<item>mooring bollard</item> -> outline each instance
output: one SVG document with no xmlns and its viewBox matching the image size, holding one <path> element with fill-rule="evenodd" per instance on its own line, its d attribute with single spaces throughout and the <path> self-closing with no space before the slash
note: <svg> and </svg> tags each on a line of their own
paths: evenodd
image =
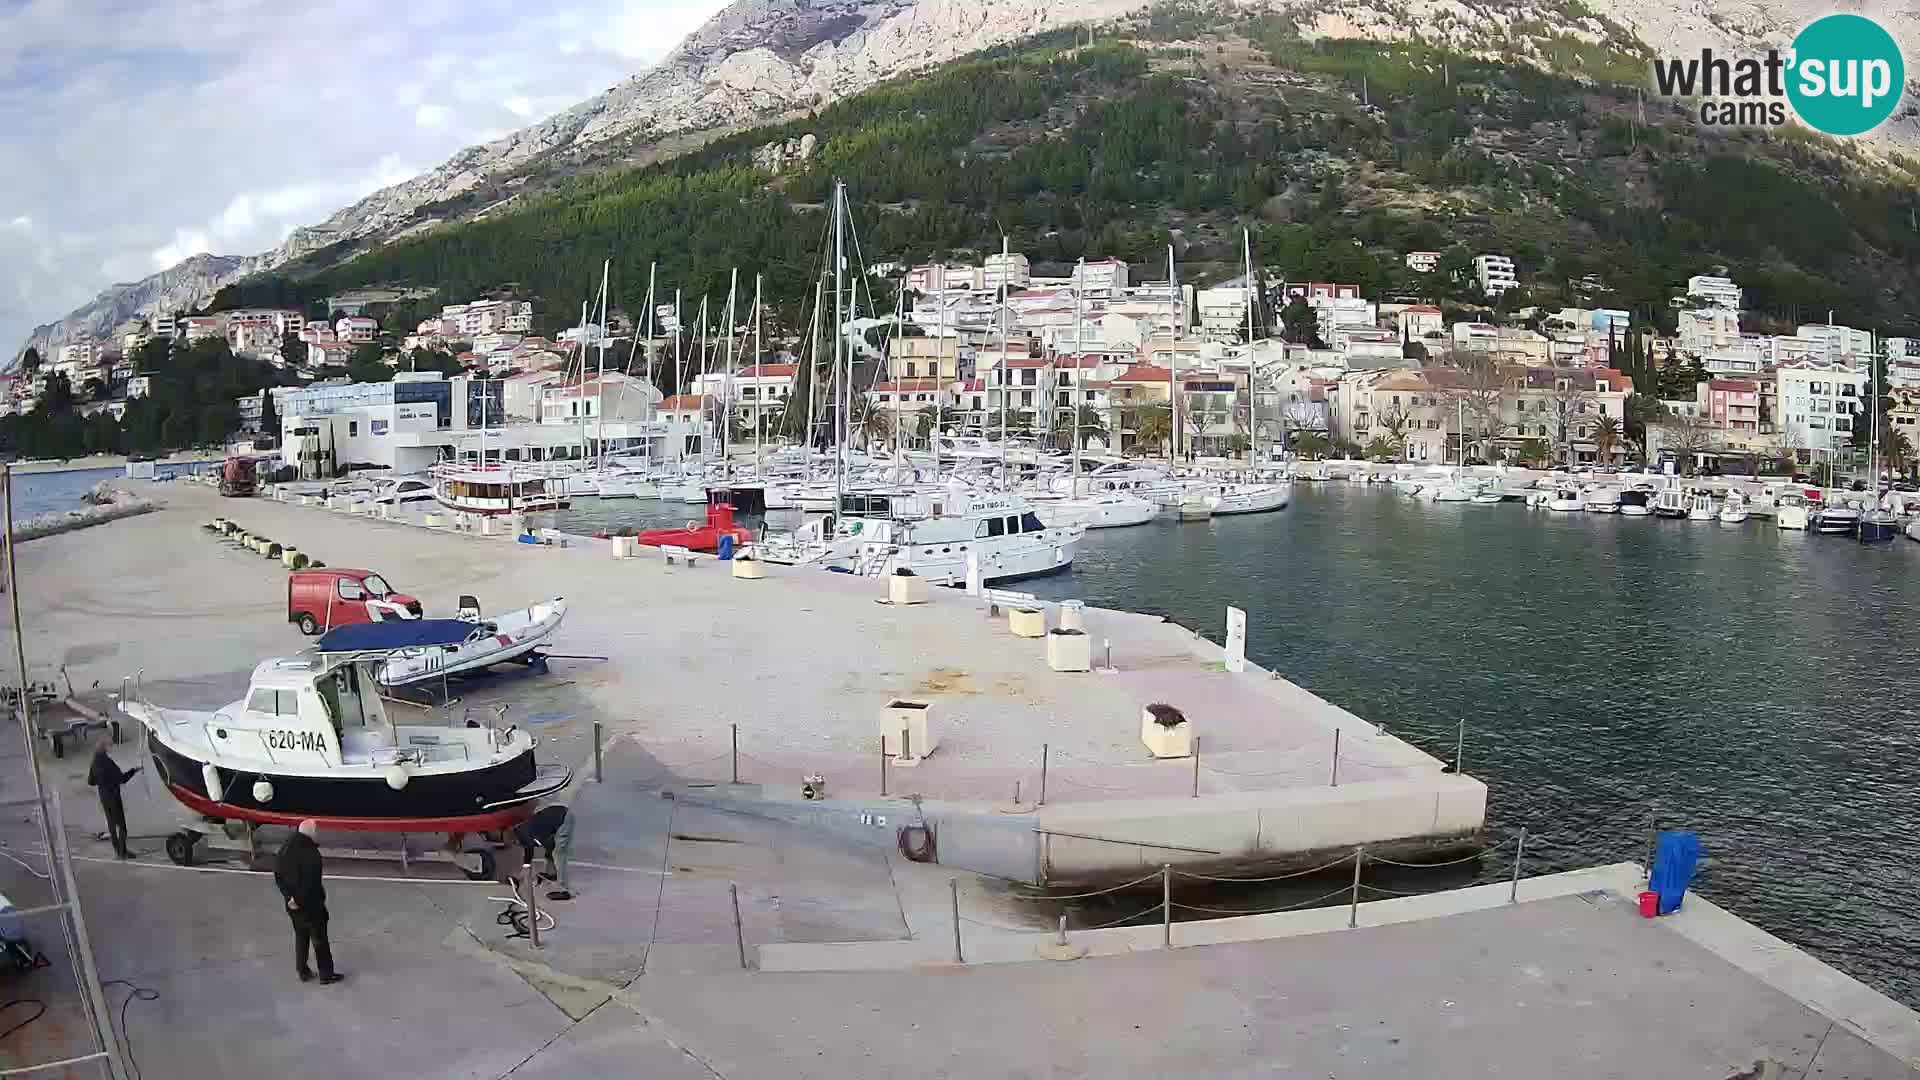
<svg viewBox="0 0 1920 1080">
<path fill-rule="evenodd" d="M 1050 744 L 1043 743 L 1043 753 L 1041 765 L 1040 785 L 1037 805 L 1041 806 L 1045 805 L 1047 788 L 1048 768 L 1048 760 L 1050 756 Z"/>
<path fill-rule="evenodd" d="M 888 773 L 888 759 L 886 738 L 883 734 L 880 739 L 880 793 L 882 797 L 886 797 L 888 793 L 887 789 Z"/>
<path fill-rule="evenodd" d="M 597 784 L 603 781 L 603 723 L 597 720 L 593 724 L 593 746 L 594 780 Z"/>
<path fill-rule="evenodd" d="M 738 725 L 735 723 L 730 725 L 731 733 L 731 782 L 739 785 Z"/>
<path fill-rule="evenodd" d="M 1523 827 L 1519 830 L 1509 898 L 1510 903 L 1517 902 L 1517 889 L 1520 878 L 1526 833 L 1526 829 Z"/>
<path fill-rule="evenodd" d="M 1364 846 L 1357 846 L 1354 855 L 1354 872 L 1352 882 L 1349 919 L 1349 928 L 1357 928 L 1357 909 L 1364 856 Z"/>
<path fill-rule="evenodd" d="M 1656 812 L 1651 807 L 1649 811 L 1648 844 L 1649 855 L 1646 861 L 1645 872 L 1646 880 L 1650 883 L 1652 867 L 1657 856 L 1657 841 L 1658 833 Z"/>
<path fill-rule="evenodd" d="M 962 945 L 960 920 L 958 900 L 958 878 L 950 878 L 950 885 L 954 951 L 954 962 L 959 963 L 965 963 Z"/>
</svg>

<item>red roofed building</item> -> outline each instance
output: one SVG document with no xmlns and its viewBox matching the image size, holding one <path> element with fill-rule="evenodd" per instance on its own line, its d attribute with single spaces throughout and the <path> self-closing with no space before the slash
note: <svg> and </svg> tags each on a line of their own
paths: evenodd
<svg viewBox="0 0 1920 1080">
<path fill-rule="evenodd" d="M 876 383 L 867 390 L 867 398 L 875 407 L 898 414 L 913 413 L 930 408 L 941 410 L 952 409 L 954 401 L 950 391 L 944 388 L 938 379 L 922 378 L 896 380 Z M 906 434 L 915 434 L 910 421 L 901 421 L 909 424 Z"/>
</svg>

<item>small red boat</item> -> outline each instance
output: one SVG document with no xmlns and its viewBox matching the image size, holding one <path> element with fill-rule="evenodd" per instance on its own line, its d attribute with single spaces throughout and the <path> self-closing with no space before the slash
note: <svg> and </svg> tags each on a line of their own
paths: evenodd
<svg viewBox="0 0 1920 1080">
<path fill-rule="evenodd" d="M 648 546 L 677 546 L 700 552 L 717 552 L 723 537 L 731 537 L 733 551 L 738 551 L 753 540 L 752 530 L 735 524 L 731 492 L 723 489 L 709 491 L 705 526 L 689 523 L 686 527 L 646 530 L 635 534 L 637 543 Z"/>
</svg>

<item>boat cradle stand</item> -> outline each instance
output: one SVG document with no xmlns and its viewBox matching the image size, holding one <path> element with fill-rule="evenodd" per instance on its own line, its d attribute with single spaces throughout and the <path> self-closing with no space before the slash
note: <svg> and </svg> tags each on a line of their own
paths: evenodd
<svg viewBox="0 0 1920 1080">
<path fill-rule="evenodd" d="M 472 840 L 464 841 L 461 851 L 449 851 L 444 846 L 422 851 L 412 851 L 408 845 L 412 833 L 400 832 L 398 848 L 345 848 L 330 846 L 324 850 L 329 857 L 358 861 L 383 862 L 398 859 L 402 876 L 409 876 L 415 862 L 442 863 L 453 866 L 470 881 L 490 881 L 495 877 L 499 851 L 505 847 L 504 840 L 494 841 L 481 834 L 479 847 L 471 846 Z M 263 823 L 234 821 L 215 823 L 203 821 L 196 824 L 203 827 L 186 826 L 168 835 L 165 842 L 166 854 L 175 865 L 192 866 L 198 862 L 197 849 L 204 843 L 207 850 L 243 854 L 249 868 L 256 866 L 260 856 L 255 834 Z"/>
</svg>

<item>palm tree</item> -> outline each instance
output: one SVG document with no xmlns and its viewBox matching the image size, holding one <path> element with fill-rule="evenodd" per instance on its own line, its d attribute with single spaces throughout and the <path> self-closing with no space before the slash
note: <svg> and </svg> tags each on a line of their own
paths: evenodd
<svg viewBox="0 0 1920 1080">
<path fill-rule="evenodd" d="M 854 431 L 860 436 L 864 445 L 870 448 L 890 437 L 893 429 L 891 418 L 866 395 L 860 395 L 853 404 Z"/>
<path fill-rule="evenodd" d="M 1317 459 L 1326 456 L 1330 444 L 1326 435 L 1316 431 L 1302 431 L 1295 434 L 1292 441 L 1294 451 L 1303 458 Z"/>
<path fill-rule="evenodd" d="M 1896 472 L 1905 472 L 1914 461 L 1915 451 L 1911 441 L 1905 433 L 1897 431 L 1891 431 L 1886 434 L 1881 443 L 1881 451 L 1886 463 Z"/>
<path fill-rule="evenodd" d="M 1081 449 L 1085 449 L 1091 439 L 1097 436 L 1104 445 L 1110 445 L 1109 435 L 1104 419 L 1100 413 L 1091 406 L 1083 404 L 1079 407 L 1078 426 Z M 1071 440 L 1071 427 L 1067 432 Z"/>
<path fill-rule="evenodd" d="M 1135 449 L 1157 454 L 1172 437 L 1171 414 L 1163 407 L 1142 409 L 1134 423 L 1136 436 Z"/>
<path fill-rule="evenodd" d="M 1617 418 L 1610 416 L 1602 416 L 1597 421 L 1592 434 L 1592 440 L 1596 445 L 1597 457 L 1601 464 L 1611 463 L 1613 452 L 1620 442 L 1620 426 Z"/>
<path fill-rule="evenodd" d="M 1375 461 L 1385 461 L 1398 460 L 1401 455 L 1401 445 L 1398 440 L 1392 439 L 1386 436 L 1376 436 L 1366 445 L 1365 452 L 1368 458 Z"/>
</svg>

